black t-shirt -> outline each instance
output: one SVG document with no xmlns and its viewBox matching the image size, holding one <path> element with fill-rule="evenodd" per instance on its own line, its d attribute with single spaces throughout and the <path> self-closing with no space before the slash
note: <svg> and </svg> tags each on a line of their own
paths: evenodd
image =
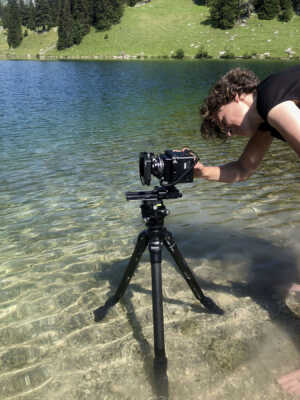
<svg viewBox="0 0 300 400">
<path fill-rule="evenodd" d="M 257 110 L 260 115 L 265 121 L 260 128 L 264 130 L 269 130 L 272 136 L 276 137 L 282 140 L 285 140 L 278 131 L 268 124 L 267 120 L 267 116 L 270 110 L 277 105 L 285 101 L 292 100 L 300 100 L 300 66 L 296 66 L 271 75 L 260 83 L 257 88 Z"/>
</svg>

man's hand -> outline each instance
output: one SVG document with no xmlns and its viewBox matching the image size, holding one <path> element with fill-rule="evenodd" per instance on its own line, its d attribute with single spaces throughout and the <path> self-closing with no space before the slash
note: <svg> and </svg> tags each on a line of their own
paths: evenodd
<svg viewBox="0 0 300 400">
<path fill-rule="evenodd" d="M 199 161 L 195 164 L 194 169 L 194 177 L 197 178 L 202 178 L 204 177 L 203 173 L 204 165 L 200 162 Z"/>
</svg>

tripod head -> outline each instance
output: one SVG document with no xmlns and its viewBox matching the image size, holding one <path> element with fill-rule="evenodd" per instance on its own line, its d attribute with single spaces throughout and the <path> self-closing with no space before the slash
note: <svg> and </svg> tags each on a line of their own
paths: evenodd
<svg viewBox="0 0 300 400">
<path fill-rule="evenodd" d="M 168 215 L 168 211 L 163 202 L 164 199 L 172 199 L 181 198 L 182 194 L 175 186 L 171 185 L 172 186 L 157 186 L 151 191 L 130 192 L 126 192 L 126 200 L 142 200 L 141 208 L 142 216 L 144 220 L 149 227 L 155 228 L 161 228 L 163 225 L 164 218 Z"/>
</svg>

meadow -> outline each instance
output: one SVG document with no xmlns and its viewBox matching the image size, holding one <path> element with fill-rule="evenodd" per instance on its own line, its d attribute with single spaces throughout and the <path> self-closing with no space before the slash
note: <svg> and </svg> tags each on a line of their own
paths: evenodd
<svg viewBox="0 0 300 400">
<path fill-rule="evenodd" d="M 294 15 L 292 20 L 288 23 L 281 22 L 276 19 L 269 21 L 259 20 L 256 15 L 252 15 L 250 19 L 243 20 L 232 29 L 228 30 L 214 29 L 209 22 L 209 9 L 205 6 L 199 6 L 192 1 L 172 0 L 153 0 L 149 3 L 126 8 L 121 23 L 112 27 L 108 32 L 96 32 L 93 28 L 80 45 L 61 51 L 56 50 L 57 28 L 53 28 L 50 32 L 40 33 L 29 31 L 19 48 L 10 50 L 7 45 L 5 31 L 0 32 L 0 58 L 19 58 L 23 59 L 32 58 L 90 58 L 94 59 L 101 58 L 171 58 L 179 48 L 184 51 L 185 57 L 194 58 L 201 48 L 212 58 L 217 58 L 229 55 L 236 57 L 279 58 L 298 58 L 300 54 L 299 34 L 300 30 L 300 16 Z"/>
</svg>

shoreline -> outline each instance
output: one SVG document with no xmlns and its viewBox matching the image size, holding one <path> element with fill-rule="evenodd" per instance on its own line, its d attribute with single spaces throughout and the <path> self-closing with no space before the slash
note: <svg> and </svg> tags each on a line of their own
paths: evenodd
<svg viewBox="0 0 300 400">
<path fill-rule="evenodd" d="M 180 59 L 171 57 L 161 56 L 132 56 L 128 55 L 120 56 L 83 56 L 73 56 L 63 55 L 59 56 L 53 55 L 41 55 L 37 54 L 36 56 L 29 54 L 27 56 L 3 55 L 0 54 L 0 61 L 69 61 L 137 61 L 231 61 L 229 60 L 236 61 L 244 60 L 247 61 L 252 60 L 261 61 L 259 60 L 268 61 L 266 60 L 275 61 L 299 61 L 300 57 L 273 57 L 263 54 L 259 54 L 255 56 L 247 57 L 240 56 L 232 57 L 206 57 L 198 58 L 190 56 L 186 56 Z"/>
</svg>

